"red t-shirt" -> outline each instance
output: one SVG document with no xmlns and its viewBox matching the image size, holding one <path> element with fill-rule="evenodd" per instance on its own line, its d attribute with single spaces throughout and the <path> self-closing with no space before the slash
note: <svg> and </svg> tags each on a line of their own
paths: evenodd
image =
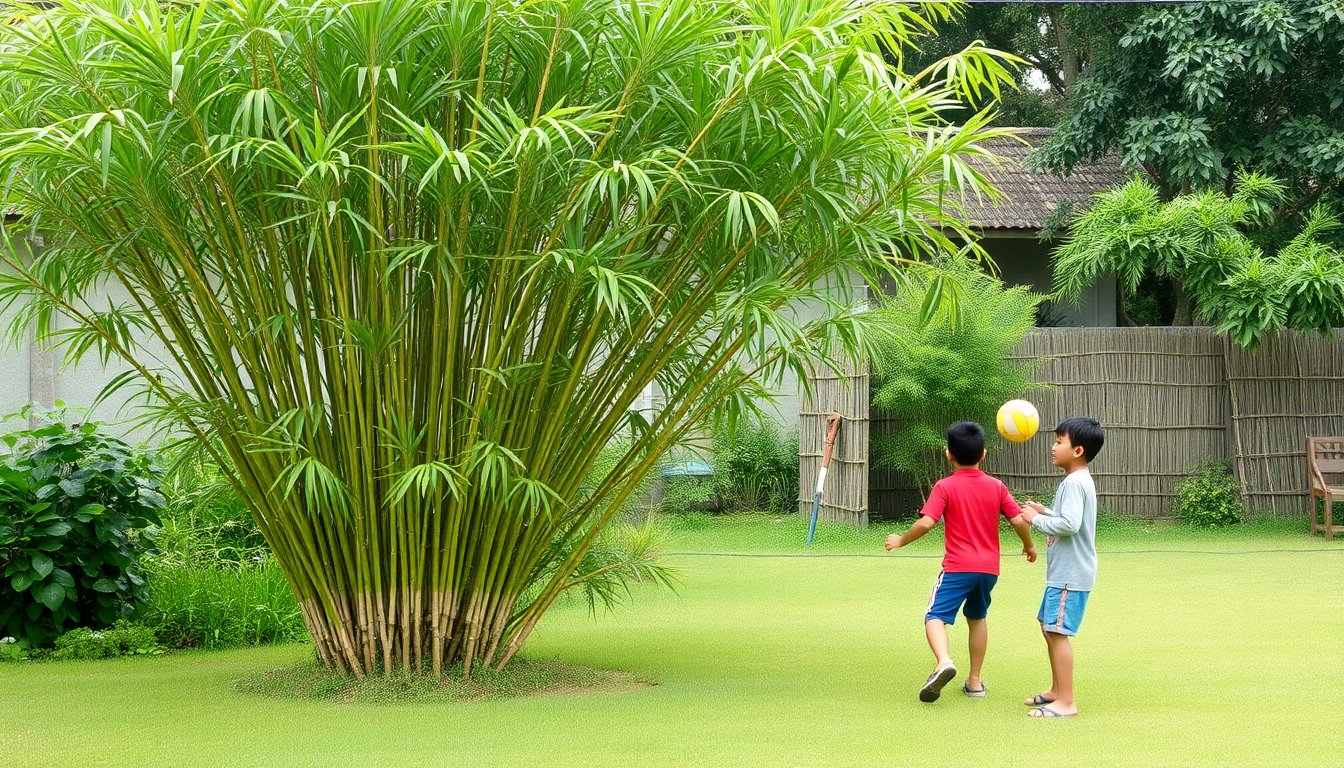
<svg viewBox="0 0 1344 768">
<path fill-rule="evenodd" d="M 935 484 L 925 505 L 920 513 L 936 521 L 945 518 L 945 556 L 943 562 L 943 572 L 968 572 L 998 575 L 1000 562 L 999 517 L 1012 518 L 1020 514 L 1021 510 L 1002 481 L 974 468 L 962 468 Z"/>
</svg>

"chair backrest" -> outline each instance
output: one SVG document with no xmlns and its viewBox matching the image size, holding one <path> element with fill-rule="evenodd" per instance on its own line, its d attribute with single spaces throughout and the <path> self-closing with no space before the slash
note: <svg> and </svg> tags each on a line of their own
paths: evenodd
<svg viewBox="0 0 1344 768">
<path fill-rule="evenodd" d="M 1308 459 L 1315 468 L 1322 474 L 1329 474 L 1344 473 L 1344 437 L 1308 437 Z"/>
</svg>

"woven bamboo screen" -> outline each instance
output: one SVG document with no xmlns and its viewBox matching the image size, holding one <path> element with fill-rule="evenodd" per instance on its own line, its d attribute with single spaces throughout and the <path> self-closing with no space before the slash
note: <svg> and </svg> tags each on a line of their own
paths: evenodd
<svg viewBox="0 0 1344 768">
<path fill-rule="evenodd" d="M 810 390 L 802 393 L 799 423 L 800 486 L 799 511 L 809 515 L 821 459 L 827 418 L 832 411 L 839 412 L 843 418 L 834 448 L 819 514 L 821 520 L 846 522 L 862 526 L 868 524 L 869 387 L 868 365 L 844 362 L 839 373 L 829 370 L 814 371 L 808 380 Z"/>
<path fill-rule="evenodd" d="M 1054 424 L 1070 416 L 1091 416 L 1102 423 L 1107 433 L 1106 445 L 1092 467 L 1101 506 L 1124 515 L 1153 518 L 1167 515 L 1177 484 L 1196 463 L 1230 456 L 1230 412 L 1221 339 L 1203 328 L 1057 328 L 1032 332 L 1014 352 L 1014 357 L 1039 359 L 1035 379 L 1046 386 L 1029 390 L 1025 396 L 1037 406 L 1041 416 L 1041 433 L 1023 445 L 999 440 L 985 467 L 1002 479 L 1016 492 L 1028 495 L 1052 493 L 1062 476 L 1047 456 Z"/>
<path fill-rule="evenodd" d="M 1344 435 L 1344 331 L 1329 336 L 1286 334 L 1267 340 L 1254 354 L 1229 345 L 1225 348 L 1229 395 L 1233 406 L 1232 435 L 1238 475 L 1249 512 L 1302 518 L 1310 510 L 1306 489 L 1305 437 Z"/>
<path fill-rule="evenodd" d="M 1107 444 L 1092 468 L 1101 505 L 1117 513 L 1148 518 L 1169 516 L 1177 483 L 1196 465 L 1208 459 L 1232 459 L 1250 514 L 1306 515 L 1304 445 L 1306 436 L 1344 435 L 1344 331 L 1323 337 L 1286 333 L 1267 339 L 1254 354 L 1241 350 L 1206 328 L 1063 328 L 1034 330 L 1014 351 L 1014 357 L 1039 359 L 1035 379 L 1043 384 L 1024 393 L 1041 412 L 1042 433 L 1024 445 L 996 441 L 985 466 L 1021 495 L 1050 494 L 1060 480 L 1047 455 L 1052 426 L 1067 416 L 1086 415 L 1099 419 L 1107 431 Z M 876 465 L 871 472 L 870 514 L 878 519 L 916 512 L 921 499 L 913 481 Z M 875 413 L 873 433 L 901 426 Z"/>
</svg>

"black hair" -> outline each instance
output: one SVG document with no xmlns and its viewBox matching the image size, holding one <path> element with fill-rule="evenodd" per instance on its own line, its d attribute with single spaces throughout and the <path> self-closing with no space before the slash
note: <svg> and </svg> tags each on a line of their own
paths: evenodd
<svg viewBox="0 0 1344 768">
<path fill-rule="evenodd" d="M 1068 437 L 1071 445 L 1082 447 L 1085 460 L 1089 463 L 1097 456 L 1103 446 L 1105 439 L 1105 432 L 1097 420 L 1085 417 L 1074 417 L 1063 420 L 1055 429 L 1055 435 Z"/>
<path fill-rule="evenodd" d="M 983 428 L 978 423 L 971 421 L 962 421 L 951 425 L 947 432 L 947 448 L 956 463 L 962 466 L 976 466 L 984 456 L 985 446 L 985 434 Z"/>
</svg>

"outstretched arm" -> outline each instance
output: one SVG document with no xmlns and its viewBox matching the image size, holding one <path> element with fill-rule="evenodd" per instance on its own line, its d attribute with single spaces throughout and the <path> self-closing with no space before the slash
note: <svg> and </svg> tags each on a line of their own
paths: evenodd
<svg viewBox="0 0 1344 768">
<path fill-rule="evenodd" d="M 887 537 L 884 547 L 889 551 L 903 547 L 922 537 L 935 527 L 937 521 L 927 516 L 922 516 L 903 534 L 892 534 Z"/>
<path fill-rule="evenodd" d="M 1062 484 L 1057 498 L 1055 510 L 1051 510 L 1033 502 L 1029 502 L 1022 515 L 1031 526 L 1044 533 L 1057 536 L 1071 536 L 1081 528 L 1084 505 L 1083 493 L 1068 484 Z"/>
<path fill-rule="evenodd" d="M 1023 515 L 1018 515 L 1008 519 L 1011 525 L 1023 543 L 1023 552 L 1029 563 L 1034 563 L 1037 558 L 1037 553 L 1034 542 L 1031 536 L 1031 525 L 1027 523 Z"/>
</svg>

